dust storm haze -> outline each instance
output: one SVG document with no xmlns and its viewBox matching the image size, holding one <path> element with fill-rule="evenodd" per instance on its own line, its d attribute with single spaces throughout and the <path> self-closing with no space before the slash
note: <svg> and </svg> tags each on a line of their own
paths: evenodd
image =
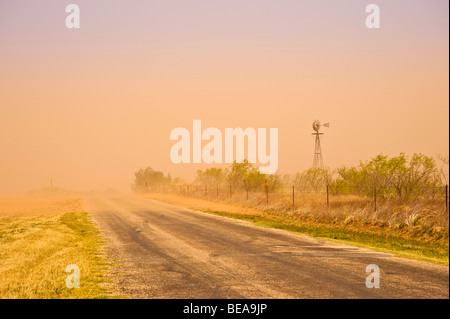
<svg viewBox="0 0 450 319">
<path fill-rule="evenodd" d="M 68 30 L 65 25 L 67 1 L 1 1 L 0 6 L 0 196 L 22 194 L 30 190 L 51 186 L 82 191 L 113 189 L 129 193 L 135 170 L 148 166 L 190 181 L 194 178 L 196 170 L 208 166 L 204 164 L 173 164 L 169 154 L 174 142 L 169 139 L 170 131 L 179 126 L 192 131 L 192 120 L 201 119 L 203 128 L 215 127 L 222 131 L 226 128 L 278 128 L 278 172 L 291 174 L 311 167 L 314 147 L 311 124 L 314 119 L 332 123 L 323 136 L 322 147 L 325 165 L 332 168 L 355 164 L 381 153 L 389 155 L 423 153 L 429 156 L 449 155 L 448 29 L 448 1 L 377 1 L 381 11 L 381 29 L 366 29 L 366 3 L 359 1 L 236 1 L 127 1 L 79 1 L 81 28 Z"/>
</svg>

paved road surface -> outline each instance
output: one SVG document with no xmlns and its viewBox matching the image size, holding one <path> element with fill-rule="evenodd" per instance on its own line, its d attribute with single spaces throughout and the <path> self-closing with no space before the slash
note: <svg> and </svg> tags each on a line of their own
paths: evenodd
<svg viewBox="0 0 450 319">
<path fill-rule="evenodd" d="M 119 261 L 121 275 L 118 279 L 119 292 L 134 298 L 297 298 L 449 298 L 449 268 L 428 263 L 393 257 L 389 255 L 350 246 L 322 241 L 313 238 L 284 231 L 254 226 L 246 222 L 199 212 L 147 199 L 132 197 L 117 196 L 113 197 L 93 197 L 86 200 L 86 207 L 107 238 L 109 257 Z M 380 267 L 380 289 L 366 288 L 366 267 L 371 263 Z"/>
</svg>

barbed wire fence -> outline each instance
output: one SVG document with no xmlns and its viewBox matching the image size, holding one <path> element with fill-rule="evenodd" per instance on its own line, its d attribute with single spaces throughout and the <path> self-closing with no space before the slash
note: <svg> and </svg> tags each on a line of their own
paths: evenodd
<svg viewBox="0 0 450 319">
<path fill-rule="evenodd" d="M 168 185 L 156 188 L 154 191 L 177 194 L 185 196 L 209 199 L 219 199 L 231 201 L 235 200 L 240 202 L 245 201 L 255 200 L 259 203 L 269 205 L 274 202 L 282 202 L 293 209 L 302 205 L 304 200 L 305 195 L 314 195 L 315 202 L 327 207 L 332 207 L 335 205 L 341 205 L 341 199 L 352 196 L 367 204 L 371 204 L 375 212 L 385 203 L 391 201 L 396 201 L 405 203 L 420 200 L 429 200 L 442 203 L 441 207 L 447 214 L 449 211 L 449 189 L 448 185 L 442 186 L 421 187 L 421 192 L 404 197 L 398 196 L 394 190 L 375 187 L 356 185 L 341 185 L 337 186 L 331 185 L 303 186 L 279 186 L 274 189 L 269 187 L 261 188 L 246 189 L 241 187 L 196 185 L 187 184 L 185 185 Z"/>
</svg>

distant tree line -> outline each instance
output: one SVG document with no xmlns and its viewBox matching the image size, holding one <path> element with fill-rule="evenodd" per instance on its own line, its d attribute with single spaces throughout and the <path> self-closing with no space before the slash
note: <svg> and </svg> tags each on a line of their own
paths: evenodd
<svg viewBox="0 0 450 319">
<path fill-rule="evenodd" d="M 357 192 L 369 194 L 376 190 L 377 196 L 388 197 L 396 197 L 406 199 L 416 198 L 422 195 L 434 195 L 445 183 L 445 179 L 438 168 L 434 159 L 422 154 L 414 154 L 409 159 L 403 152 L 398 156 L 390 157 L 383 155 L 379 155 L 369 161 L 361 162 L 357 167 L 343 168 L 337 169 L 338 178 L 332 180 L 330 184 L 337 190 L 350 186 L 356 189 Z"/>
<path fill-rule="evenodd" d="M 134 182 L 131 187 L 134 192 L 138 193 L 142 193 L 148 191 L 160 190 L 161 186 L 168 185 L 172 183 L 172 178 L 169 172 L 166 177 L 163 172 L 155 170 L 150 167 L 142 168 L 135 172 L 135 178 Z"/>
<path fill-rule="evenodd" d="M 278 173 L 268 175 L 260 173 L 259 169 L 246 160 L 240 163 L 234 162 L 229 168 L 218 168 L 214 167 L 198 170 L 194 183 L 208 188 L 225 187 L 231 187 L 236 190 L 240 189 L 252 192 L 264 190 L 267 184 L 270 191 L 278 191 L 285 187 L 294 187 L 300 190 L 309 191 L 323 191 L 327 186 L 329 191 L 335 194 L 355 194 L 372 196 L 375 191 L 378 197 L 410 199 L 426 195 L 433 195 L 447 183 L 445 176 L 437 166 L 435 160 L 431 157 L 415 153 L 410 158 L 401 152 L 399 156 L 389 157 L 385 155 L 379 155 L 356 166 L 350 167 L 342 167 L 334 170 L 326 169 L 309 169 L 292 175 L 286 174 L 282 176 Z M 135 172 L 135 179 L 132 189 L 136 192 L 159 190 L 162 186 L 179 184 L 183 181 L 179 178 L 172 180 L 170 173 L 166 175 L 161 172 L 148 167 Z M 448 159 L 444 162 L 448 165 Z"/>
<path fill-rule="evenodd" d="M 251 191 L 264 190 L 265 185 L 268 185 L 269 190 L 275 190 L 282 186 L 281 178 L 279 174 L 262 174 L 259 170 L 246 160 L 240 163 L 234 162 L 230 168 L 208 168 L 204 170 L 198 170 L 195 183 L 204 185 L 206 187 L 214 187 L 230 186 L 234 189 L 241 189 Z"/>
<path fill-rule="evenodd" d="M 306 171 L 297 173 L 291 182 L 298 187 L 311 188 L 315 190 L 322 189 L 327 186 L 332 193 L 339 194 L 349 193 L 372 196 L 375 191 L 378 197 L 410 199 L 425 195 L 435 195 L 446 183 L 446 179 L 441 169 L 439 170 L 434 159 L 425 155 L 414 153 L 409 159 L 403 152 L 399 156 L 389 157 L 385 155 L 379 155 L 368 161 L 360 162 L 359 165 L 351 167 L 342 167 L 334 170 L 326 169 L 310 169 Z"/>
</svg>

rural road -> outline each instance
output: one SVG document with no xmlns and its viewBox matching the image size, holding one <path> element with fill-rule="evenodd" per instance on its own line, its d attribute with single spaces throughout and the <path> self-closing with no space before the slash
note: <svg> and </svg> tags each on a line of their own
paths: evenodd
<svg viewBox="0 0 450 319">
<path fill-rule="evenodd" d="M 118 292 L 133 298 L 195 299 L 200 298 L 265 298 L 269 299 L 332 298 L 449 298 L 449 267 L 394 257 L 390 255 L 336 243 L 332 243 L 280 230 L 258 227 L 246 222 L 199 212 L 143 198 L 122 196 L 97 197 L 85 198 L 85 207 L 106 237 L 108 258 L 119 261 Z M 380 288 L 366 288 L 366 266 L 370 264 L 377 264 L 380 270 Z"/>
</svg>

